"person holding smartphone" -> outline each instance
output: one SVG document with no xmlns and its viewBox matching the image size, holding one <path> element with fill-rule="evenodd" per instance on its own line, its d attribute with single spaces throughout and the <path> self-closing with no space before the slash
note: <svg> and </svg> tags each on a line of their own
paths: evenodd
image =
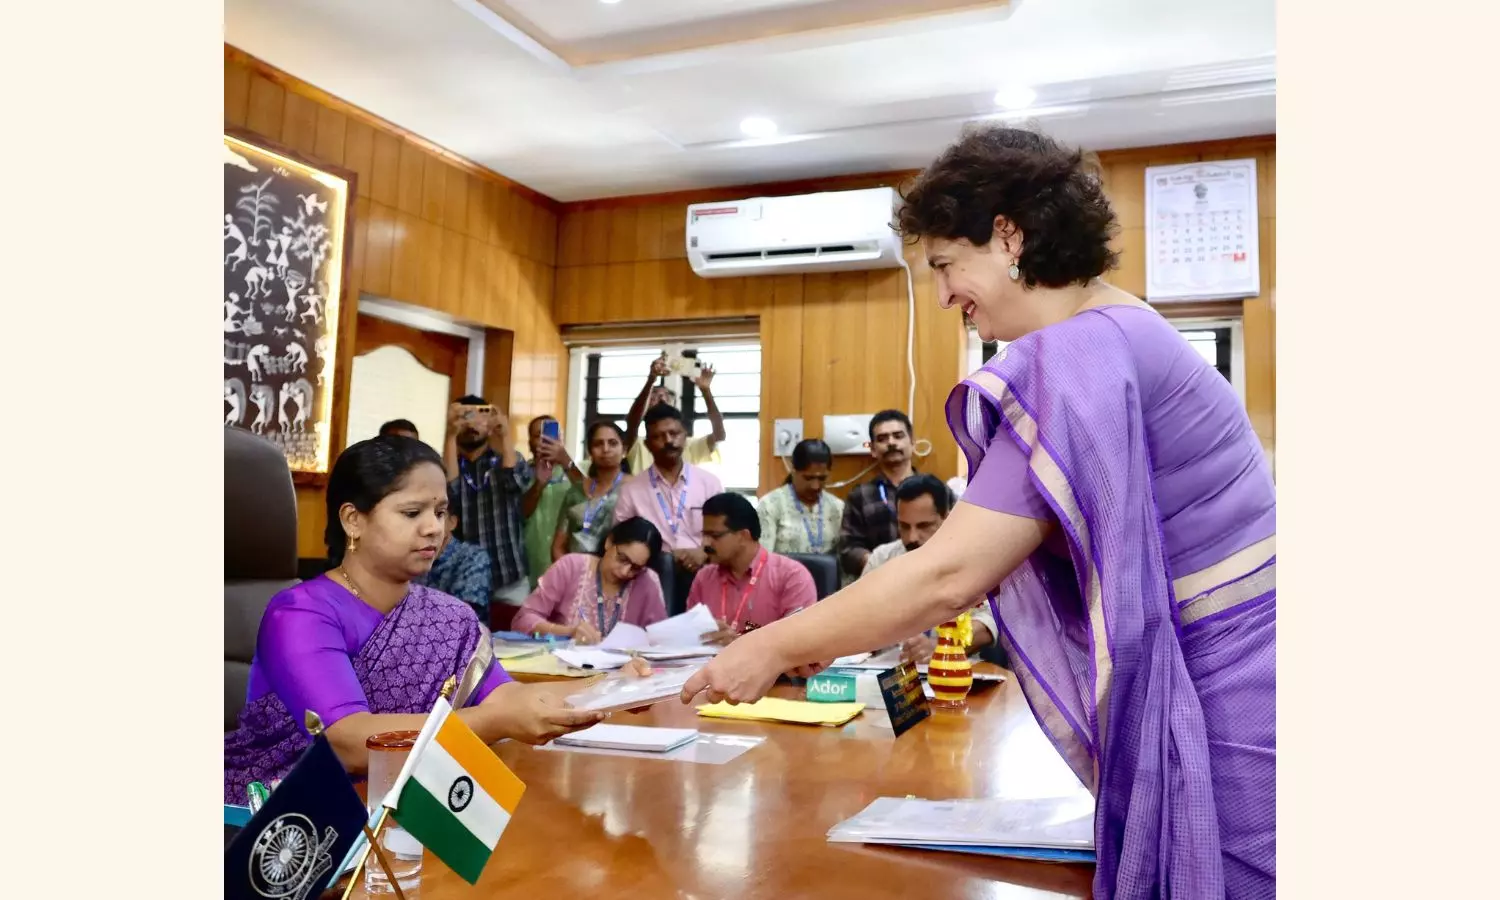
<svg viewBox="0 0 1500 900">
<path fill-rule="evenodd" d="M 533 419 L 528 426 L 528 443 L 534 475 L 522 499 L 523 537 L 528 564 L 530 587 L 535 590 L 541 576 L 552 563 L 552 542 L 570 485 L 583 483 L 584 475 L 568 454 L 562 442 L 562 431 L 559 421 L 553 416 L 544 414 Z"/>
<path fill-rule="evenodd" d="M 490 627 L 503 630 L 531 591 L 523 534 L 522 498 L 533 477 L 531 465 L 517 452 L 507 416 L 480 396 L 466 395 L 450 406 L 443 458 L 449 480 L 450 505 L 459 511 L 458 538 L 484 547 L 491 559 Z"/>
<path fill-rule="evenodd" d="M 638 439 L 637 435 L 647 410 L 663 404 L 680 410 L 679 398 L 676 393 L 658 381 L 672 372 L 664 352 L 653 361 L 645 384 L 628 412 L 625 433 L 628 466 L 631 473 L 641 473 L 652 465 L 652 458 L 644 439 Z M 686 438 L 683 447 L 683 461 L 693 465 L 723 462 L 717 447 L 727 436 L 723 420 L 710 388 L 715 373 L 711 365 L 703 365 L 692 379 L 702 397 L 712 429 L 710 434 Z"/>
</svg>

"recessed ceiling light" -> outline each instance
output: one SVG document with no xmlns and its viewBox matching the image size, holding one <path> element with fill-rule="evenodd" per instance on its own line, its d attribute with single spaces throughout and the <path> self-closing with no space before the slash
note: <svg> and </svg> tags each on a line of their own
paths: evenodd
<svg viewBox="0 0 1500 900">
<path fill-rule="evenodd" d="M 601 3 L 610 4 L 615 4 L 620 2 L 620 0 L 600 0 Z"/>
<path fill-rule="evenodd" d="M 761 117 L 750 117 L 743 120 L 740 124 L 741 131 L 750 138 L 765 138 L 775 135 L 778 129 L 774 121 Z"/>
<path fill-rule="evenodd" d="M 994 102 L 999 106 L 1008 110 L 1017 110 L 1026 108 L 1035 102 L 1037 95 L 1036 91 L 1028 87 L 1014 86 L 1002 88 L 994 94 Z"/>
</svg>

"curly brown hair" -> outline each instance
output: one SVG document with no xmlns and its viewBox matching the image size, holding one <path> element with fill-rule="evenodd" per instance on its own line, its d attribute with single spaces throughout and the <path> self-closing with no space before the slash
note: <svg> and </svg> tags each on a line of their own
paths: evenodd
<svg viewBox="0 0 1500 900">
<path fill-rule="evenodd" d="M 994 218 L 1004 215 L 1020 229 L 1024 243 L 1017 263 L 1026 287 L 1084 284 L 1118 265 L 1119 255 L 1108 246 L 1119 226 L 1094 168 L 1085 164 L 1084 155 L 1034 131 L 990 125 L 967 127 L 961 137 L 921 173 L 906 193 L 894 227 L 911 243 L 927 236 L 953 240 L 962 238 L 979 247 L 988 244 L 994 233 Z"/>
</svg>

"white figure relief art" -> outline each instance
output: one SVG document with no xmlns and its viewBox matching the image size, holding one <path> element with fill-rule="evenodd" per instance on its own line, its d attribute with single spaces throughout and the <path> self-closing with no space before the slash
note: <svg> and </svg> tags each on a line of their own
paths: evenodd
<svg viewBox="0 0 1500 900">
<path fill-rule="evenodd" d="M 311 319 L 316 325 L 322 322 L 324 300 L 319 291 L 315 289 L 304 296 L 303 300 L 307 305 L 306 309 L 297 320 L 301 322 Z"/>
<path fill-rule="evenodd" d="M 231 272 L 248 259 L 248 241 L 243 232 L 235 222 L 231 214 L 225 214 L 224 240 L 236 242 L 236 246 L 226 254 L 224 264 L 229 266 Z"/>
<path fill-rule="evenodd" d="M 274 412 L 276 407 L 275 392 L 271 386 L 263 383 L 253 385 L 250 394 L 250 402 L 256 406 L 257 410 L 256 416 L 249 429 L 257 434 L 263 434 L 268 426 L 274 421 Z"/>
<path fill-rule="evenodd" d="M 245 283 L 249 298 L 270 296 L 271 291 L 269 284 L 274 277 L 270 270 L 264 267 L 257 262 L 248 269 L 245 275 Z"/>
<path fill-rule="evenodd" d="M 224 303 L 224 333 L 243 333 L 243 325 L 236 317 L 253 313 L 253 307 L 243 309 L 239 307 L 240 297 L 236 292 L 229 292 Z"/>
<path fill-rule="evenodd" d="M 246 364 L 250 372 L 252 382 L 263 382 L 263 368 L 270 353 L 269 345 L 257 344 L 251 348 L 246 357 Z"/>
<path fill-rule="evenodd" d="M 333 362 L 332 356 L 329 352 L 330 344 L 330 338 L 325 334 L 317 339 L 314 345 L 314 350 L 319 362 L 318 385 L 324 384 L 329 368 Z"/>
<path fill-rule="evenodd" d="M 244 381 L 238 378 L 227 378 L 224 383 L 224 400 L 229 406 L 229 411 L 225 416 L 225 426 L 237 426 L 242 424 L 246 407 L 246 393 Z"/>
<path fill-rule="evenodd" d="M 314 212 L 321 213 L 326 213 L 328 205 L 326 200 L 320 201 L 316 194 L 308 195 L 298 194 L 298 198 L 303 204 L 304 214 L 310 217 Z"/>
<path fill-rule="evenodd" d="M 311 411 L 311 404 L 313 388 L 305 378 L 283 384 L 278 402 L 278 408 L 281 418 L 280 426 L 282 433 L 293 432 L 299 433 L 305 431 L 305 423 Z M 295 401 L 297 405 L 297 413 L 289 419 L 286 406 L 289 401 Z"/>
<path fill-rule="evenodd" d="M 305 373 L 308 357 L 306 349 L 300 343 L 292 342 L 288 346 L 285 356 L 288 362 L 290 372 Z"/>
</svg>

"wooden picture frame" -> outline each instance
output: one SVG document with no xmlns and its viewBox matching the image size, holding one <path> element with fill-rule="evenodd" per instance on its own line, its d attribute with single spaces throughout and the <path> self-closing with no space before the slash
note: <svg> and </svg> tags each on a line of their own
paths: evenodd
<svg viewBox="0 0 1500 900">
<path fill-rule="evenodd" d="M 328 164 L 244 129 L 224 128 L 225 165 L 224 272 L 225 426 L 246 428 L 277 443 L 285 453 L 296 484 L 322 486 L 345 437 L 348 395 L 347 342 L 352 339 L 351 319 L 357 312 L 358 289 L 352 285 L 356 180 L 354 172 Z"/>
</svg>

